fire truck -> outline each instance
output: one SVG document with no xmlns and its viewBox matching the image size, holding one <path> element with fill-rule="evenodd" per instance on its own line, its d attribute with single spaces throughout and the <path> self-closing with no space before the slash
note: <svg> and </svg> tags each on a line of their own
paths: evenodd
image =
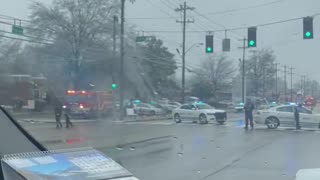
<svg viewBox="0 0 320 180">
<path fill-rule="evenodd" d="M 112 108 L 112 91 L 88 91 L 82 90 L 78 91 L 74 90 L 67 90 L 65 94 L 64 104 L 63 105 L 63 109 L 67 109 L 70 114 L 72 117 L 89 118 L 95 118 L 99 116 L 100 115 L 106 115 L 111 112 Z"/>
<path fill-rule="evenodd" d="M 316 106 L 317 102 L 315 98 L 311 96 L 307 96 L 304 101 L 304 105 L 307 107 L 312 108 Z"/>
</svg>

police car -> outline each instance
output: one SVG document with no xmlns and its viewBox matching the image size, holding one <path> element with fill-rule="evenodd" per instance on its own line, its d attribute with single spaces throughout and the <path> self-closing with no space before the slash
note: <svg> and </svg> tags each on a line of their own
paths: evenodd
<svg viewBox="0 0 320 180">
<path fill-rule="evenodd" d="M 187 120 L 195 122 L 199 122 L 201 124 L 206 124 L 210 121 L 215 121 L 221 124 L 224 124 L 227 119 L 227 115 L 226 111 L 216 109 L 211 106 L 207 104 L 203 103 L 199 102 L 201 103 L 184 104 L 177 108 L 172 111 L 173 119 L 176 123 L 180 123 Z"/>
<path fill-rule="evenodd" d="M 257 115 L 254 119 L 257 124 L 262 124 L 266 125 L 269 129 L 275 129 L 281 126 L 291 127 L 295 127 L 296 124 L 294 116 L 294 108 L 297 108 L 299 112 L 300 118 L 300 126 L 305 127 L 319 127 L 320 118 L 320 114 L 315 114 L 311 111 L 305 107 L 301 106 L 298 106 L 294 104 L 291 104 L 287 105 L 278 106 L 265 110 L 261 110 L 257 111 Z"/>
</svg>

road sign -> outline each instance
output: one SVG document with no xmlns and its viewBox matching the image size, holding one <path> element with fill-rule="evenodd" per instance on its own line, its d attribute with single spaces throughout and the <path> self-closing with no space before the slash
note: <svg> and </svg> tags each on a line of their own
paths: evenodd
<svg viewBox="0 0 320 180">
<path fill-rule="evenodd" d="M 137 36 L 136 38 L 136 42 L 144 42 L 156 37 L 152 36 Z"/>
<path fill-rule="evenodd" d="M 147 37 L 146 39 L 146 36 L 137 36 L 136 38 L 136 42 L 142 42 L 146 41 Z"/>
<path fill-rule="evenodd" d="M 19 35 L 23 35 L 23 28 L 21 26 L 13 25 L 12 26 L 12 33 Z"/>
</svg>

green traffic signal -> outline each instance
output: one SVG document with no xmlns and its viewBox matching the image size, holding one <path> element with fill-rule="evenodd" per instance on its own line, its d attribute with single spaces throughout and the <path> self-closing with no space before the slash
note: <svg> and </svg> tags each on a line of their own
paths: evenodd
<svg viewBox="0 0 320 180">
<path fill-rule="evenodd" d="M 212 48 L 211 47 L 207 47 L 206 50 L 208 52 L 212 52 Z"/>
<path fill-rule="evenodd" d="M 311 31 L 310 33 L 309 31 L 305 33 L 305 37 L 308 38 L 312 37 L 311 36 Z"/>
<path fill-rule="evenodd" d="M 256 43 L 252 40 L 249 41 L 249 46 L 254 46 L 255 44 Z"/>
<path fill-rule="evenodd" d="M 116 89 L 116 85 L 117 86 L 114 82 L 111 86 L 112 89 Z"/>
</svg>

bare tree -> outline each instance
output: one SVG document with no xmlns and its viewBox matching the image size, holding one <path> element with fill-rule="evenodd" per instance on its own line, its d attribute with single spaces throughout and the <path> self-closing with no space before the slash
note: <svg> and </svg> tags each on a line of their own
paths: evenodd
<svg viewBox="0 0 320 180">
<path fill-rule="evenodd" d="M 74 82 L 74 86 L 77 86 L 78 73 L 82 65 L 85 54 L 91 51 L 107 49 L 111 45 L 112 19 L 113 15 L 117 13 L 119 8 L 119 1 L 85 0 L 54 0 L 51 6 L 48 7 L 42 3 L 37 2 L 31 5 L 32 14 L 31 15 L 31 24 L 30 33 L 32 33 L 38 37 L 40 37 L 52 40 L 55 47 L 59 53 L 67 56 L 74 66 L 73 72 Z M 48 48 L 53 49 L 53 46 Z"/>
<path fill-rule="evenodd" d="M 15 61 L 15 60 L 21 49 L 21 42 L 17 42 L 17 41 L 10 42 L 6 40 L 2 39 L 0 39 L 0 62 L 2 63 L 6 63 Z"/>
<path fill-rule="evenodd" d="M 275 77 L 275 65 L 274 67 L 275 57 L 273 51 L 269 49 L 262 49 L 260 50 L 256 50 L 250 51 L 251 55 L 247 61 L 246 64 L 247 64 L 246 68 L 247 86 L 247 93 L 250 95 L 261 96 L 265 97 L 266 95 L 267 90 L 273 90 L 274 85 L 275 81 L 274 79 Z"/>
<path fill-rule="evenodd" d="M 200 98 L 202 93 L 209 95 L 215 98 L 216 98 L 217 94 L 218 91 L 222 91 L 229 86 L 236 71 L 236 70 L 233 65 L 233 62 L 230 60 L 225 56 L 221 55 L 222 56 L 215 56 L 212 58 L 207 59 L 202 65 L 202 68 L 195 71 L 196 75 L 196 80 L 194 80 L 193 91 L 194 92 L 198 92 L 196 93 Z"/>
</svg>

